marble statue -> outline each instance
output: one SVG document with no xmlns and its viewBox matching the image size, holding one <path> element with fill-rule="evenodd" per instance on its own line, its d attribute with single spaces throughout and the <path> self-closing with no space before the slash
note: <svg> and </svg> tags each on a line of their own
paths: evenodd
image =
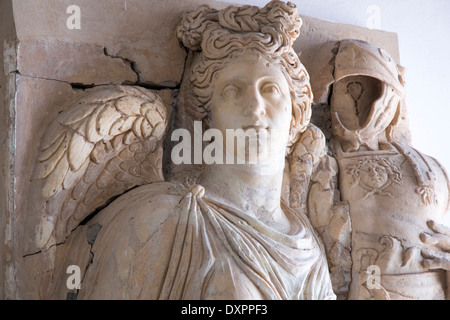
<svg viewBox="0 0 450 320">
<path fill-rule="evenodd" d="M 310 215 L 314 226 L 321 227 L 339 217 L 341 222 L 326 230 L 321 229 L 326 244 L 330 264 L 345 266 L 331 275 L 340 288 L 342 297 L 350 299 L 449 299 L 448 282 L 450 239 L 448 210 L 449 206 L 449 182 L 445 171 L 437 161 L 413 148 L 409 143 L 396 134 L 404 98 L 404 79 L 400 69 L 386 51 L 367 42 L 355 40 L 340 41 L 334 62 L 334 82 L 332 86 L 330 100 L 333 133 L 332 146 L 334 158 L 324 172 L 338 175 L 339 201 L 334 212 L 311 210 Z M 324 195 L 315 195 L 311 201 L 317 203 L 324 200 Z M 346 275 L 339 278 L 338 271 Z"/>
<path fill-rule="evenodd" d="M 323 245 L 299 203 L 312 171 L 323 155 L 325 145 L 322 133 L 310 123 L 312 96 L 308 74 L 291 45 L 299 35 L 301 24 L 295 5 L 273 0 L 263 8 L 230 6 L 219 11 L 205 5 L 183 16 L 177 35 L 185 47 L 197 56 L 186 78 L 192 85 L 190 113 L 207 126 L 223 133 L 228 129 L 274 130 L 272 151 L 258 150 L 263 155 L 257 164 L 211 164 L 193 183 L 184 183 L 183 178 L 166 182 L 162 170 L 162 148 L 170 117 L 168 109 L 157 95 L 145 89 L 131 86 L 119 86 L 101 90 L 76 103 L 57 117 L 44 138 L 37 164 L 35 185 L 43 191 L 32 199 L 30 210 L 34 212 L 35 229 L 27 233 L 30 250 L 42 250 L 48 252 L 46 268 L 53 268 L 52 277 L 41 280 L 40 297 L 63 299 L 71 293 L 78 299 L 335 299 Z M 66 268 L 74 263 L 84 271 L 80 286 L 70 293 L 66 285 Z M 235 152 L 226 148 L 226 154 Z"/>
<path fill-rule="evenodd" d="M 332 43 L 332 52 L 318 53 L 321 59 L 334 55 L 324 68 L 311 68 L 333 74 L 316 74 L 320 101 L 327 99 L 330 115 L 330 133 L 311 121 L 313 97 L 309 74 L 292 47 L 303 24 L 293 3 L 273 0 L 262 8 L 251 6 L 229 6 L 221 10 L 204 5 L 183 15 L 173 35 L 187 52 L 186 64 L 176 104 L 168 106 L 160 91 L 147 89 L 137 83 L 99 86 L 61 111 L 45 130 L 34 165 L 24 226 L 23 270 L 29 270 L 21 281 L 32 298 L 57 299 L 450 299 L 450 184 L 446 173 L 438 161 L 414 149 L 404 133 L 402 121 L 405 110 L 405 85 L 403 71 L 386 51 L 368 42 L 350 39 Z M 243 133 L 243 144 L 236 143 L 227 139 L 230 131 Z M 108 54 L 105 46 L 104 56 L 132 64 L 129 60 Z M 82 273 L 77 281 L 67 270 L 77 270 Z"/>
</svg>

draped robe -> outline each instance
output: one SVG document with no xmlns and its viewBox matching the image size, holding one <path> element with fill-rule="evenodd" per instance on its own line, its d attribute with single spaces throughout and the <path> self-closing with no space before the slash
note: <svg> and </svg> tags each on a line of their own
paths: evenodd
<svg viewBox="0 0 450 320">
<path fill-rule="evenodd" d="M 78 298 L 83 299 L 286 299 L 335 299 L 330 280 L 326 258 L 321 244 L 307 218 L 282 203 L 282 208 L 292 225 L 288 233 L 280 232 L 243 212 L 229 205 L 215 201 L 207 196 L 202 186 L 194 185 L 190 189 L 176 187 L 170 183 L 164 182 L 141 187 L 131 191 L 114 202 L 93 219 L 92 224 L 101 224 L 102 228 L 92 248 L 93 260 L 87 269 Z"/>
</svg>

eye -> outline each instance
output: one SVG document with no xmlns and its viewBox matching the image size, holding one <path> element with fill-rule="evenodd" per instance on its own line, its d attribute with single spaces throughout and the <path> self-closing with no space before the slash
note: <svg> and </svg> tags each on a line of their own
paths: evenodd
<svg viewBox="0 0 450 320">
<path fill-rule="evenodd" d="M 223 90 L 222 95 L 226 98 L 237 98 L 239 95 L 239 88 L 234 85 L 227 85 Z"/>
<path fill-rule="evenodd" d="M 276 83 L 268 83 L 264 84 L 261 90 L 262 94 L 271 95 L 277 95 L 281 94 L 281 91 L 279 87 Z"/>
</svg>

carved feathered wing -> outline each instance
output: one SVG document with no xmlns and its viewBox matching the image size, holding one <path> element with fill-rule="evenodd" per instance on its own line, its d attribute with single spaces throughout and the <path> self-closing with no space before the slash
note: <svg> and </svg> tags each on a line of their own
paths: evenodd
<svg viewBox="0 0 450 320">
<path fill-rule="evenodd" d="M 85 97 L 60 114 L 51 124 L 41 142 L 31 189 L 29 212 L 34 217 L 28 223 L 34 224 L 35 229 L 28 234 L 29 250 L 41 250 L 62 241 L 87 217 L 115 197 L 136 186 L 164 180 L 162 169 L 162 142 L 168 121 L 168 109 L 159 96 L 148 90 L 139 87 L 123 86 L 113 86 Z"/>
</svg>

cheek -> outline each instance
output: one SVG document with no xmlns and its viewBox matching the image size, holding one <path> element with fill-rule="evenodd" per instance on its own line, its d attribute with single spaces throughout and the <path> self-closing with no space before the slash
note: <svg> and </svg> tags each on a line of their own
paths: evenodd
<svg viewBox="0 0 450 320">
<path fill-rule="evenodd" d="M 284 106 L 284 110 L 283 114 L 285 115 L 286 120 L 290 125 L 293 115 L 293 110 L 292 101 L 290 97 L 284 101 L 283 106 Z"/>
<path fill-rule="evenodd" d="M 222 131 L 223 127 L 226 126 L 226 121 L 225 123 L 226 118 L 223 113 L 221 109 L 213 108 L 211 110 L 211 115 L 212 125 L 213 127 Z"/>
<path fill-rule="evenodd" d="M 211 118 L 213 127 L 221 131 L 225 132 L 226 129 L 233 129 L 236 124 L 235 108 L 229 104 L 221 102 L 211 106 Z"/>
<path fill-rule="evenodd" d="M 283 128 L 287 125 L 288 126 L 290 126 L 291 121 L 292 117 L 292 103 L 290 98 L 284 98 L 274 103 L 273 102 L 270 112 L 270 117 L 272 121 L 272 123 L 277 124 L 278 127 Z"/>
</svg>

